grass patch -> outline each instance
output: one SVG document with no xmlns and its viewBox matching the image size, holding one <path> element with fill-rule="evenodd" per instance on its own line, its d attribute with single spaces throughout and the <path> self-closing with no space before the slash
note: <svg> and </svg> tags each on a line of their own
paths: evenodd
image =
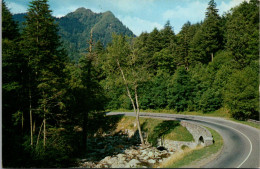
<svg viewBox="0 0 260 169">
<path fill-rule="evenodd" d="M 193 137 L 185 127 L 181 126 L 178 126 L 172 130 L 173 131 L 169 133 L 164 136 L 165 139 L 173 140 L 178 141 L 194 141 Z"/>
<path fill-rule="evenodd" d="M 206 127 L 211 133 L 213 137 L 215 142 L 213 145 L 206 147 L 203 148 L 199 147 L 195 149 L 191 150 L 192 149 L 186 149 L 182 152 L 178 153 L 175 154 L 171 157 L 164 163 L 159 166 L 159 167 L 166 168 L 179 168 L 181 167 L 190 165 L 191 163 L 196 164 L 196 162 L 197 162 L 208 157 L 213 154 L 217 153 L 222 148 L 223 144 L 223 140 L 221 136 L 214 130 Z"/>
<path fill-rule="evenodd" d="M 193 137 L 185 127 L 181 126 L 179 121 L 174 121 L 164 120 L 149 118 L 140 118 L 140 124 L 143 132 L 144 130 L 148 136 L 148 141 L 154 145 L 157 144 L 157 139 L 161 137 L 162 135 L 165 139 L 169 139 L 179 141 L 193 141 Z M 123 116 L 117 124 L 115 131 L 117 132 L 127 130 L 125 129 L 131 130 L 135 132 L 137 131 L 137 127 L 135 123 L 135 117 Z"/>
</svg>

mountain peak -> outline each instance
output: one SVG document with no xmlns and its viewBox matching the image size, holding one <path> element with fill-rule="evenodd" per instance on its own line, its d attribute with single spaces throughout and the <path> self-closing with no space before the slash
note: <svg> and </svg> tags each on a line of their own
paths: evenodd
<svg viewBox="0 0 260 169">
<path fill-rule="evenodd" d="M 94 13 L 89 9 L 87 9 L 83 7 L 78 8 L 75 12 L 76 13 Z"/>
<path fill-rule="evenodd" d="M 112 15 L 114 14 L 110 11 L 107 11 L 102 14 Z"/>
<path fill-rule="evenodd" d="M 61 39 L 64 43 L 64 48 L 68 49 L 68 54 L 71 59 L 77 61 L 81 56 L 81 54 L 86 52 L 85 48 L 88 48 L 88 44 L 86 43 L 90 38 L 90 32 L 92 28 L 93 32 L 93 40 L 95 44 L 98 40 L 105 46 L 112 41 L 112 33 L 123 34 L 129 36 L 134 36 L 133 32 L 126 27 L 111 11 L 107 11 L 103 13 L 96 13 L 87 8 L 81 7 L 74 11 L 69 13 L 61 18 L 54 18 L 59 25 L 59 34 L 61 37 Z M 14 15 L 14 17 L 17 21 L 21 21 L 24 17 L 19 15 Z"/>
</svg>

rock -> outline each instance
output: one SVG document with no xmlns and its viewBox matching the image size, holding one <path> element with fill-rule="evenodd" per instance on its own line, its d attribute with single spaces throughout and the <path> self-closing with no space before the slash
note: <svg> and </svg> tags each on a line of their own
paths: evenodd
<svg viewBox="0 0 260 169">
<path fill-rule="evenodd" d="M 81 165 L 85 168 L 90 168 L 94 166 L 95 164 L 92 162 L 85 162 Z"/>
<path fill-rule="evenodd" d="M 160 154 L 160 153 L 156 151 L 154 154 L 155 158 L 159 156 Z"/>
<path fill-rule="evenodd" d="M 80 162 L 86 162 L 88 160 L 86 159 L 81 159 Z"/>
<path fill-rule="evenodd" d="M 111 165 L 111 168 L 125 168 L 125 164 L 117 164 L 115 163 Z"/>
<path fill-rule="evenodd" d="M 122 158 L 126 156 L 123 154 L 118 154 L 117 156 L 118 158 Z"/>
<path fill-rule="evenodd" d="M 140 164 L 140 161 L 136 159 L 131 159 L 133 160 L 129 161 L 127 165 L 126 164 L 127 168 L 135 167 L 136 167 L 139 162 Z M 130 167 L 128 167 L 128 166 L 129 166 Z"/>
<path fill-rule="evenodd" d="M 111 157 L 112 156 L 108 156 L 106 157 L 99 162 L 106 162 L 110 161 Z"/>
<path fill-rule="evenodd" d="M 147 156 L 143 157 L 143 160 L 148 160 L 149 158 L 150 157 Z"/>
<path fill-rule="evenodd" d="M 103 168 L 104 165 L 102 164 L 98 164 L 94 167 L 97 168 Z M 89 168 L 90 168 L 90 167 L 89 166 Z"/>
<path fill-rule="evenodd" d="M 123 154 L 119 154 L 117 155 L 118 159 L 118 163 L 121 164 L 119 163 L 124 163 L 126 159 L 125 155 Z"/>
<path fill-rule="evenodd" d="M 153 157 L 154 155 L 154 153 L 153 152 L 149 152 L 148 155 L 148 157 Z"/>
<path fill-rule="evenodd" d="M 115 157 L 111 158 L 109 161 L 105 161 L 109 164 L 112 164 L 117 163 L 118 160 L 117 157 Z"/>
<path fill-rule="evenodd" d="M 148 160 L 148 163 L 155 164 L 157 162 L 153 159 Z"/>
<path fill-rule="evenodd" d="M 143 156 L 148 154 L 149 153 L 145 150 L 143 150 L 141 151 Z"/>
</svg>

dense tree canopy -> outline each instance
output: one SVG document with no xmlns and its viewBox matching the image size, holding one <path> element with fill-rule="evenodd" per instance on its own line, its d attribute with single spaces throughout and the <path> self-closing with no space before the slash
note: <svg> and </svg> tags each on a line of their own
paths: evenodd
<svg viewBox="0 0 260 169">
<path fill-rule="evenodd" d="M 24 25 L 19 29 L 6 5 L 2 1 L 2 50 L 2 83 L 3 109 L 2 113 L 3 121 L 3 167 L 62 167 L 75 166 L 75 158 L 86 157 L 91 157 L 91 151 L 88 147 L 88 139 L 96 137 L 106 128 L 111 128 L 112 121 L 104 115 L 104 111 L 119 109 L 130 109 L 136 113 L 136 120 L 140 138 L 139 142 L 144 143 L 139 122 L 139 112 L 143 109 L 159 109 L 174 110 L 175 112 L 194 111 L 205 113 L 219 112 L 225 109 L 233 118 L 241 120 L 254 119 L 259 120 L 259 1 L 255 0 L 245 1 L 220 17 L 214 0 L 209 1 L 204 21 L 194 24 L 186 22 L 179 33 L 175 34 L 172 26 L 167 22 L 162 30 L 155 28 L 150 33 L 144 32 L 138 37 L 129 37 L 122 35 L 113 34 L 111 43 L 104 45 L 102 38 L 106 39 L 109 33 L 105 32 L 100 33 L 99 27 L 93 24 L 97 18 L 102 28 L 108 29 L 109 25 L 107 19 L 113 20 L 114 16 L 109 12 L 99 15 L 95 15 L 90 11 L 82 8 L 62 19 L 65 23 L 68 19 L 80 27 L 84 27 L 70 16 L 75 14 L 79 19 L 83 15 L 93 15 L 94 19 L 89 18 L 83 22 L 91 33 L 82 37 L 78 31 L 72 36 L 81 43 L 79 48 L 68 43 L 62 43 L 59 36 L 58 24 L 53 17 L 47 0 L 32 0 L 29 6 Z M 68 59 L 68 50 L 74 55 L 80 50 L 82 54 L 77 63 Z M 73 24 L 66 28 L 71 32 L 74 28 Z"/>
</svg>

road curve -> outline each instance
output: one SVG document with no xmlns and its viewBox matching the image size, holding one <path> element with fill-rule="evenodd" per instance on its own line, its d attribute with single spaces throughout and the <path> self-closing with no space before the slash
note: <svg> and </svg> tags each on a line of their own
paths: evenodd
<svg viewBox="0 0 260 169">
<path fill-rule="evenodd" d="M 179 120 L 184 120 L 189 121 L 203 125 L 211 128 L 217 131 L 222 137 L 224 141 L 224 147 L 222 151 L 218 157 L 214 160 L 202 167 L 207 168 L 260 168 L 260 130 L 246 125 L 227 120 L 217 117 L 210 117 L 198 116 L 173 114 L 153 113 L 140 113 L 140 117 L 149 117 L 166 119 Z M 135 113 L 123 112 L 110 112 L 106 115 L 120 115 L 135 116 Z"/>
</svg>

